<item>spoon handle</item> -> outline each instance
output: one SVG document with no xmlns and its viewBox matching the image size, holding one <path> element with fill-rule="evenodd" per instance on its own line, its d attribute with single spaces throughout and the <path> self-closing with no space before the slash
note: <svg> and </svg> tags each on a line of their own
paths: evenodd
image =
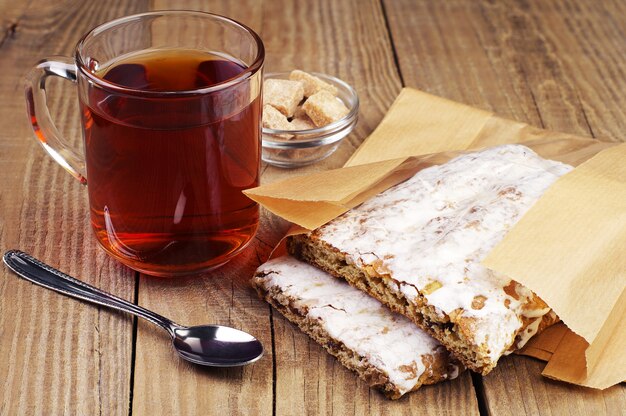
<svg viewBox="0 0 626 416">
<path fill-rule="evenodd" d="M 105 306 L 122 311 L 141 317 L 167 330 L 174 337 L 174 329 L 180 326 L 164 317 L 146 309 L 98 289 L 59 271 L 23 252 L 16 250 L 8 250 L 3 257 L 4 263 L 19 276 L 38 285 L 68 296 Z"/>
</svg>

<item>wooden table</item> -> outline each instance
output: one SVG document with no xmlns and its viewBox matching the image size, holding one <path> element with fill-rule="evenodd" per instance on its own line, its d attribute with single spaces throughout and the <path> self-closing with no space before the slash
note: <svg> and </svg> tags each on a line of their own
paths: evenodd
<svg viewBox="0 0 626 416">
<path fill-rule="evenodd" d="M 0 415 L 244 414 L 261 415 L 338 414 L 536 414 L 617 415 L 626 413 L 626 388 L 623 384 L 601 392 L 542 379 L 543 363 L 526 357 L 507 357 L 486 377 L 465 373 L 455 381 L 428 387 L 392 403 L 373 391 L 257 297 L 247 284 L 250 277 L 288 226 L 265 211 L 260 231 L 249 249 L 229 264 L 208 276 L 168 280 L 147 277 L 121 266 L 98 249 L 89 229 L 86 190 L 49 158 L 35 141 L 26 119 L 20 78 L 38 59 L 55 54 L 70 54 L 78 38 L 92 26 L 117 17 L 153 9 L 179 8 L 204 10 L 235 17 L 260 33 L 267 49 L 266 69 L 288 70 L 296 67 L 336 75 L 355 86 L 362 100 L 358 128 L 331 158 L 322 163 L 299 170 L 282 170 L 263 165 L 263 181 L 267 183 L 294 175 L 341 166 L 360 143 L 374 129 L 403 85 L 414 87 L 537 126 L 589 136 L 626 140 L 626 3 L 622 0 L 493 1 L 330 0 L 305 2 L 279 1 L 98 1 L 0 0 L 0 249 L 19 248 L 83 280 L 186 324 L 218 322 L 257 334 L 267 348 L 266 356 L 255 365 L 240 369 L 212 370 L 194 367 L 177 358 L 163 332 L 128 316 L 71 300 L 18 279 L 0 266 Z M 53 80 L 51 96 L 52 115 L 64 133 L 80 142 L 79 116 L 74 87 Z"/>
</svg>

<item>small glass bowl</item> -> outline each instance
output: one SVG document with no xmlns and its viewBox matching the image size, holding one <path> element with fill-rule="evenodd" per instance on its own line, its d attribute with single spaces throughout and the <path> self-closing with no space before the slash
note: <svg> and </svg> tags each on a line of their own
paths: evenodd
<svg viewBox="0 0 626 416">
<path fill-rule="evenodd" d="M 304 166 L 321 160 L 331 155 L 338 147 L 342 139 L 346 137 L 354 128 L 358 120 L 359 101 L 356 91 L 349 85 L 338 78 L 323 74 L 311 72 L 311 74 L 336 87 L 338 91 L 337 96 L 349 110 L 346 116 L 328 125 L 312 129 L 300 130 L 277 130 L 266 128 L 262 128 L 262 160 L 272 165 L 284 168 L 292 168 Z M 269 73 L 265 75 L 265 79 L 273 78 L 284 79 L 289 79 L 289 71 L 279 73 Z"/>
</svg>

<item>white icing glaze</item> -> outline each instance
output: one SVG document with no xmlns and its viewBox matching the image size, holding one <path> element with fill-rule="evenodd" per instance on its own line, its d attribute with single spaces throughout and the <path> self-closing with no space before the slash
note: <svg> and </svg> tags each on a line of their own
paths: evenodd
<svg viewBox="0 0 626 416">
<path fill-rule="evenodd" d="M 415 301 L 418 291 L 424 293 L 429 304 L 435 307 L 439 316 L 443 317 L 460 308 L 464 317 L 472 318 L 471 334 L 465 334 L 477 345 L 487 345 L 490 359 L 495 362 L 511 345 L 515 335 L 522 326 L 521 316 L 541 318 L 549 309 L 531 310 L 527 304 L 533 293 L 520 285 L 517 289 L 518 300 L 506 294 L 503 289 L 511 280 L 487 269 L 480 264 L 487 254 L 557 178 L 573 168 L 558 162 L 542 159 L 527 147 L 520 145 L 504 145 L 458 157 L 445 164 L 424 169 L 408 180 L 389 189 L 334 220 L 317 230 L 319 238 L 347 255 L 347 261 L 360 266 L 378 264 L 379 272 L 388 272 L 398 284 L 388 280 L 387 285 L 392 292 L 400 290 L 409 301 Z M 486 297 L 482 309 L 472 309 L 473 298 L 479 295 Z M 431 292 L 423 290 L 433 281 L 439 282 L 441 287 Z"/>
<path fill-rule="evenodd" d="M 292 304 L 303 314 L 312 319 L 317 319 L 324 330 L 333 338 L 343 343 L 346 347 L 367 359 L 369 363 L 388 375 L 390 382 L 397 386 L 402 394 L 411 390 L 425 370 L 422 357 L 441 351 L 443 347 L 437 341 L 420 329 L 408 319 L 389 310 L 376 300 L 341 280 L 333 277 L 325 272 L 290 257 L 281 257 L 270 261 L 259 267 L 255 280 L 267 290 L 276 286 L 286 295 L 294 300 Z M 458 373 L 457 367 L 450 378 L 454 378 Z"/>
</svg>

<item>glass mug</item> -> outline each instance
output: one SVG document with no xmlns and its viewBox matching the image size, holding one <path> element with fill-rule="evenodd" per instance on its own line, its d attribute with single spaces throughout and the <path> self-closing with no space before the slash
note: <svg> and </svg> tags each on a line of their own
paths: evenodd
<svg viewBox="0 0 626 416">
<path fill-rule="evenodd" d="M 88 187 L 91 225 L 101 246 L 112 256 L 135 270 L 158 276 L 176 276 L 202 272 L 221 266 L 242 250 L 255 234 L 259 219 L 259 207 L 241 192 L 258 185 L 260 176 L 261 96 L 264 48 L 260 37 L 246 26 L 222 16 L 190 11 L 159 11 L 125 17 L 97 26 L 78 42 L 73 59 L 57 58 L 40 62 L 28 75 L 26 89 L 27 108 L 36 137 L 47 152 L 62 166 Z M 45 79 L 53 75 L 77 82 L 83 134 L 84 156 L 69 147 L 52 122 L 46 103 Z"/>
</svg>

